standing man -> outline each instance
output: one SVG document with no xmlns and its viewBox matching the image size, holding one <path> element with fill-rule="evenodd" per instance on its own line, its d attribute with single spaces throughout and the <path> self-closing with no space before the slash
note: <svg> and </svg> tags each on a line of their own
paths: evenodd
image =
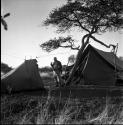
<svg viewBox="0 0 123 125">
<path fill-rule="evenodd" d="M 54 57 L 54 61 L 55 62 L 51 63 L 51 67 L 52 67 L 55 73 L 55 78 L 57 86 L 61 86 L 62 82 L 61 73 L 62 75 L 62 65 L 60 61 L 58 61 L 56 57 Z"/>
</svg>

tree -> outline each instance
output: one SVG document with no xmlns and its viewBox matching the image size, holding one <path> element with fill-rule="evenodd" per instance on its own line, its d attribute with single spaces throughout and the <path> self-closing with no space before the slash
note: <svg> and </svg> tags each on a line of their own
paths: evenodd
<svg viewBox="0 0 123 125">
<path fill-rule="evenodd" d="M 5 73 L 6 73 L 12 70 L 13 69 L 6 64 L 5 63 L 1 63 L 1 71 Z"/>
<path fill-rule="evenodd" d="M 75 55 L 71 55 L 70 57 L 69 55 L 68 62 L 73 64 L 74 63 L 76 59 Z"/>
<path fill-rule="evenodd" d="M 48 51 L 46 52 L 50 52 L 53 51 L 53 50 L 58 48 L 61 47 L 66 48 L 70 48 L 74 50 L 79 50 L 79 47 L 81 46 L 76 47 L 74 43 L 76 41 L 74 40 L 69 36 L 65 38 L 63 37 L 58 37 L 60 38 L 56 39 L 57 38 L 51 39 L 40 45 L 40 46 L 42 49 Z M 62 45 L 65 43 L 67 45 Z"/>
<path fill-rule="evenodd" d="M 82 33 L 83 31 L 86 33 L 82 38 L 80 50 L 78 52 L 76 61 L 68 79 L 67 78 L 67 83 L 70 83 L 71 78 L 73 75 L 81 57 L 81 55 L 84 49 L 89 43 L 89 42 L 91 39 L 109 48 L 109 47 L 113 45 L 107 45 L 103 42 L 97 39 L 94 35 L 95 34 L 99 34 L 104 33 L 108 31 L 115 31 L 119 30 L 123 28 L 123 15 L 122 17 L 123 10 L 122 5 L 122 0 L 68 0 L 66 4 L 58 8 L 56 8 L 50 13 L 48 18 L 44 21 L 44 25 L 47 26 L 52 25 L 57 27 L 57 32 L 62 33 L 60 32 L 65 32 L 73 28 L 79 28 Z"/>
<path fill-rule="evenodd" d="M 122 61 L 123 61 L 123 57 L 121 56 L 118 58 Z"/>
<path fill-rule="evenodd" d="M 4 18 L 8 17 L 9 15 L 10 17 L 10 13 L 8 13 L 3 16 L 1 16 L 1 22 L 5 30 L 8 30 L 8 26 Z"/>
</svg>

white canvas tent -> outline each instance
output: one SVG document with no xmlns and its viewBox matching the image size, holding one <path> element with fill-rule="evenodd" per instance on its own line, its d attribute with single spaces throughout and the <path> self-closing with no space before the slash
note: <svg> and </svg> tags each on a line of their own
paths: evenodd
<svg viewBox="0 0 123 125">
<path fill-rule="evenodd" d="M 1 77 L 1 92 L 5 92 L 9 90 L 14 92 L 17 91 L 21 91 L 32 90 L 44 88 L 43 82 L 39 74 L 38 69 L 37 60 L 35 59 L 31 59 L 33 60 L 25 60 L 24 63 L 23 63 L 19 66 L 6 74 Z"/>
</svg>

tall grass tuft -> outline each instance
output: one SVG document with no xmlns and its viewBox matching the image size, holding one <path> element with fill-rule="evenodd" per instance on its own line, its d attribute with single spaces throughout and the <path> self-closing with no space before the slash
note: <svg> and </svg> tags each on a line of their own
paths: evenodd
<svg viewBox="0 0 123 125">
<path fill-rule="evenodd" d="M 106 104 L 104 109 L 97 117 L 90 120 L 89 122 L 95 124 L 123 124 L 123 98 L 116 99 L 119 100 L 114 103 L 111 102 L 111 98 L 109 97 L 105 99 L 108 99 L 106 100 Z M 116 98 L 113 100 L 114 101 Z"/>
<path fill-rule="evenodd" d="M 109 97 L 105 98 L 86 98 L 78 99 L 66 98 L 62 99 L 61 97 L 57 98 L 51 97 L 46 97 L 26 96 L 17 96 L 10 95 L 12 96 L 5 96 L 1 98 L 1 124 L 123 124 L 123 97 L 117 97 L 113 98 Z"/>
</svg>

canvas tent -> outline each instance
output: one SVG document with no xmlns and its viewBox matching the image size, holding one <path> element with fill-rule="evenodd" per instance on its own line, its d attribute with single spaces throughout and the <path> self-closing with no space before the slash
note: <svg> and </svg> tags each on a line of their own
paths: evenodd
<svg viewBox="0 0 123 125">
<path fill-rule="evenodd" d="M 6 92 L 8 89 L 14 91 L 23 91 L 30 90 L 39 89 L 44 87 L 43 82 L 39 74 L 38 69 L 37 60 L 35 59 L 31 59 L 33 60 L 25 60 L 24 63 L 23 63 L 19 66 L 6 74 L 1 77 L 1 92 Z"/>
<path fill-rule="evenodd" d="M 117 57 L 116 56 L 113 52 L 105 52 L 101 50 L 99 50 L 95 48 L 89 44 L 85 49 L 81 56 L 81 58 L 79 60 L 79 64 L 76 68 L 74 72 L 74 76 L 72 77 L 70 82 L 66 84 L 70 84 L 75 85 L 73 84 L 90 85 L 107 86 L 113 86 L 117 84 L 123 85 L 123 61 L 122 61 Z"/>
</svg>

